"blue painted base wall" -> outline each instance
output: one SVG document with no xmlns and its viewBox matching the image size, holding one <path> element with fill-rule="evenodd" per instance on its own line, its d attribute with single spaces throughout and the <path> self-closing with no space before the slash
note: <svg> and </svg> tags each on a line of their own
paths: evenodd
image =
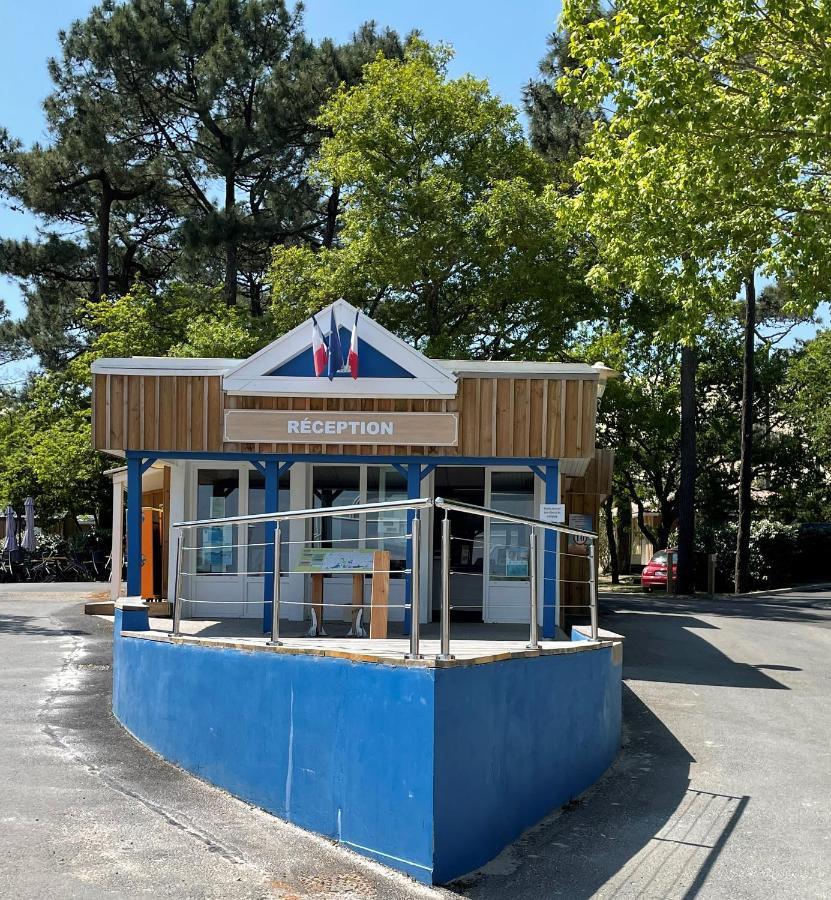
<svg viewBox="0 0 831 900">
<path fill-rule="evenodd" d="M 599 778 L 614 759 L 620 744 L 621 718 L 621 666 L 613 663 L 611 647 L 593 651 L 515 660 L 474 667 L 439 670 L 435 698 L 436 736 L 434 804 L 435 826 L 434 881 L 441 883 L 482 866 L 533 824 L 586 789 Z"/>
<path fill-rule="evenodd" d="M 590 785 L 614 759 L 620 739 L 620 665 L 613 662 L 610 648 L 467 667 L 436 669 L 384 665 L 321 657 L 176 644 L 123 636 L 115 629 L 113 711 L 128 730 L 162 756 L 247 801 L 428 883 L 445 882 L 485 863 L 525 829 Z"/>
</svg>

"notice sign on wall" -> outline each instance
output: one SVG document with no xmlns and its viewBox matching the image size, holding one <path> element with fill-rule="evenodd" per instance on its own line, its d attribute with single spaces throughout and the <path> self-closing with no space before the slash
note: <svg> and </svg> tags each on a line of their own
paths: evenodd
<svg viewBox="0 0 831 900">
<path fill-rule="evenodd" d="M 368 444 L 402 445 L 455 446 L 458 441 L 458 416 L 454 413 L 401 413 L 334 411 L 227 410 L 225 414 L 225 442 L 264 442 L 310 444 Z"/>
<path fill-rule="evenodd" d="M 551 524 L 561 524 L 565 523 L 565 504 L 557 503 L 541 503 L 539 506 L 539 519 L 544 522 Z"/>
<path fill-rule="evenodd" d="M 568 523 L 569 527 L 580 530 L 591 532 L 593 527 L 593 517 L 588 514 L 583 514 L 571 513 L 568 518 Z M 568 552 L 581 555 L 587 555 L 588 551 L 589 538 L 577 535 L 569 535 L 568 540 Z"/>
</svg>

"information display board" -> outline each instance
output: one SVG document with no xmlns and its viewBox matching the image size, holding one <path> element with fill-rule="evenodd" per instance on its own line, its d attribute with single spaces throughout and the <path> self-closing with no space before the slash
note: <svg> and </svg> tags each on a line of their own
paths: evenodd
<svg viewBox="0 0 831 900">
<path fill-rule="evenodd" d="M 312 574 L 371 574 L 373 570 L 374 551 L 349 548 L 311 548 L 307 547 L 302 550 L 297 566 L 297 571 Z"/>
</svg>

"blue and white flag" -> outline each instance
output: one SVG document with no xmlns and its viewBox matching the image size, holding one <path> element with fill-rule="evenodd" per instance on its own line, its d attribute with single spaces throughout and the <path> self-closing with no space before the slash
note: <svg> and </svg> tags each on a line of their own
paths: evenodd
<svg viewBox="0 0 831 900">
<path fill-rule="evenodd" d="M 335 318 L 334 309 L 332 309 L 330 319 L 330 330 L 328 338 L 328 377 L 331 381 L 337 372 L 344 367 L 344 360 L 338 328 Z"/>
</svg>

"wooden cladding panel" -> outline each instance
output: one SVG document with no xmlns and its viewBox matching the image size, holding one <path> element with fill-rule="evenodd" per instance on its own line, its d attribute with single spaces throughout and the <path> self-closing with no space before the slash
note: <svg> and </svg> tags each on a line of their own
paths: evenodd
<svg viewBox="0 0 831 900">
<path fill-rule="evenodd" d="M 119 450 L 281 453 L 341 453 L 367 455 L 410 455 L 557 458 L 592 457 L 594 450 L 596 415 L 596 383 L 590 379 L 488 378 L 460 378 L 456 399 L 327 398 L 323 397 L 241 397 L 224 395 L 218 376 L 174 376 L 96 375 L 93 383 L 94 439 L 96 448 Z M 456 447 L 296 444 L 224 442 L 224 408 L 260 410 L 396 412 L 452 412 L 459 416 L 459 441 Z"/>
<path fill-rule="evenodd" d="M 93 380 L 93 409 L 97 411 L 93 421 L 93 446 L 98 447 L 107 447 L 109 441 L 107 408 L 109 403 L 108 384 L 108 375 L 94 375 Z"/>
<path fill-rule="evenodd" d="M 191 450 L 220 451 L 222 447 L 222 395 L 219 377 L 184 376 L 95 375 L 93 385 L 93 438 L 96 449 L 113 450 Z"/>
</svg>

